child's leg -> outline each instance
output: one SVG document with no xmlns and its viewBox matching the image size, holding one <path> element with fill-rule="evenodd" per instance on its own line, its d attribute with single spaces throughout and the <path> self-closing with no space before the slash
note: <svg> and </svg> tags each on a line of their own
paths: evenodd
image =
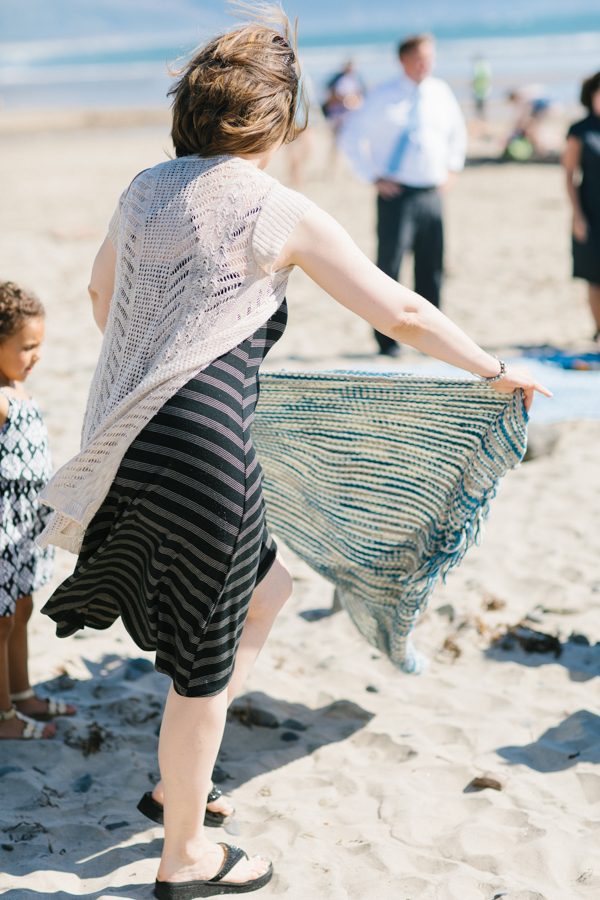
<svg viewBox="0 0 600 900">
<path fill-rule="evenodd" d="M 19 693 L 29 689 L 28 662 L 27 624 L 32 613 L 33 607 L 32 595 L 28 595 L 17 599 L 14 617 L 14 627 L 8 639 L 8 675 L 11 693 Z"/>
<path fill-rule="evenodd" d="M 8 657 L 9 653 L 8 648 L 9 640 L 14 628 L 14 615 L 0 617 L 0 711 L 5 712 L 11 709 Z"/>
<path fill-rule="evenodd" d="M 8 680 L 11 693 L 16 694 L 26 691 L 30 688 L 28 673 L 28 650 L 27 625 L 32 613 L 33 607 L 32 595 L 28 595 L 17 599 L 14 617 L 14 627 L 8 639 Z M 46 701 L 33 696 L 27 699 L 13 702 L 19 712 L 28 716 L 44 716 L 48 711 L 48 705 Z M 74 710 L 73 706 L 68 708 Z"/>
<path fill-rule="evenodd" d="M 15 629 L 15 615 L 0 617 L 0 712 L 8 712 L 11 708 L 9 670 L 10 643 Z M 21 737 L 25 727 L 25 722 L 14 717 L 5 721 L 0 721 L 0 739 L 12 738 L 17 739 Z M 57 727 L 49 723 L 43 731 L 44 737 L 52 737 Z"/>
</svg>

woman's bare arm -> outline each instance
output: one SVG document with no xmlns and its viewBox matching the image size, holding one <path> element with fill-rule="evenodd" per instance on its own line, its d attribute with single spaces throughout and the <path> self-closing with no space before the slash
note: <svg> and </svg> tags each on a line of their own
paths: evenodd
<svg viewBox="0 0 600 900">
<path fill-rule="evenodd" d="M 563 153 L 562 162 L 566 172 L 566 183 L 568 195 L 573 209 L 573 235 L 579 242 L 586 242 L 588 233 L 588 226 L 580 204 L 575 178 L 580 168 L 582 145 L 580 140 L 573 136 L 569 136 Z"/>
<path fill-rule="evenodd" d="M 499 373 L 499 361 L 482 349 L 428 301 L 394 281 L 378 269 L 360 250 L 341 226 L 323 210 L 313 207 L 295 228 L 275 264 L 275 270 L 291 264 L 299 265 L 311 278 L 337 301 L 363 318 L 377 330 L 428 355 L 468 371 L 490 378 Z M 492 387 L 502 392 L 512 392 L 517 388 L 523 388 L 526 408 L 531 406 L 534 390 L 551 397 L 550 392 L 532 379 L 525 367 L 509 367 L 505 376 Z"/>
<path fill-rule="evenodd" d="M 107 235 L 96 257 L 93 265 L 90 283 L 88 289 L 92 302 L 94 320 L 102 333 L 104 333 L 109 315 L 110 304 L 114 290 L 116 259 L 116 252 L 111 240 Z"/>
</svg>

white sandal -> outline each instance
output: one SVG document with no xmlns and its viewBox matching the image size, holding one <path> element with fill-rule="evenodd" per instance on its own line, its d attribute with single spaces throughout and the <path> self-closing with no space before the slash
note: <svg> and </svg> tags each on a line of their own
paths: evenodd
<svg viewBox="0 0 600 900">
<path fill-rule="evenodd" d="M 47 721 L 57 716 L 67 716 L 74 715 L 76 711 L 69 711 L 68 706 L 64 701 L 56 701 L 50 698 L 36 698 L 47 704 L 47 712 L 32 716 L 26 717 L 30 720 L 34 719 L 41 722 Z M 26 690 L 18 693 L 11 693 L 10 698 L 12 702 L 18 702 L 30 699 L 36 697 L 35 691 L 32 687 Z"/>
<path fill-rule="evenodd" d="M 44 737 L 45 725 L 37 722 L 23 715 L 17 711 L 15 707 L 11 707 L 9 711 L 0 711 L 0 722 L 4 721 L 8 721 L 16 717 L 25 723 L 25 727 L 20 736 L 10 737 L 0 735 L 0 740 L 35 740 L 48 739 L 55 735 L 51 735 L 47 738 Z"/>
</svg>

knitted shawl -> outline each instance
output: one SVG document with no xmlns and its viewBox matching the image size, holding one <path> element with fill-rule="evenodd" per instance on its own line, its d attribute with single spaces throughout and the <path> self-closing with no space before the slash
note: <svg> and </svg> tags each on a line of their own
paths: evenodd
<svg viewBox="0 0 600 900">
<path fill-rule="evenodd" d="M 39 540 L 41 547 L 52 543 L 78 553 L 85 529 L 104 500 L 128 446 L 171 396 L 196 374 L 249 337 L 272 316 L 282 301 L 292 266 L 273 274 L 272 267 L 291 231 L 312 204 L 301 195 L 286 188 L 247 161 L 232 157 L 204 159 L 193 156 L 166 162 L 139 174 L 122 197 L 109 231 L 117 252 L 115 287 L 100 357 L 92 382 L 82 432 L 81 451 L 57 472 L 41 495 L 44 502 L 57 510 Z"/>
<path fill-rule="evenodd" d="M 482 520 L 506 470 L 518 465 L 526 449 L 526 416 L 520 391 L 513 395 L 501 395 L 480 382 L 433 379 L 402 375 L 370 375 L 315 373 L 274 373 L 261 377 L 261 394 L 252 434 L 265 475 L 264 489 L 270 529 L 315 570 L 336 585 L 337 595 L 363 636 L 406 672 L 421 672 L 427 660 L 412 646 L 410 634 L 438 579 L 462 559 L 468 547 L 479 538 Z"/>
</svg>

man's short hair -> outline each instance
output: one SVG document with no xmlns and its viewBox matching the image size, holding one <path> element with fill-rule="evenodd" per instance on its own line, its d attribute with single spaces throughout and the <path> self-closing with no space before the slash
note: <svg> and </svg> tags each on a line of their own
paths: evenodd
<svg viewBox="0 0 600 900">
<path fill-rule="evenodd" d="M 435 41 L 433 35 L 429 33 L 422 33 L 404 37 L 398 46 L 398 53 L 400 57 L 407 55 L 420 47 L 424 43 L 429 43 L 433 45 Z"/>
</svg>

